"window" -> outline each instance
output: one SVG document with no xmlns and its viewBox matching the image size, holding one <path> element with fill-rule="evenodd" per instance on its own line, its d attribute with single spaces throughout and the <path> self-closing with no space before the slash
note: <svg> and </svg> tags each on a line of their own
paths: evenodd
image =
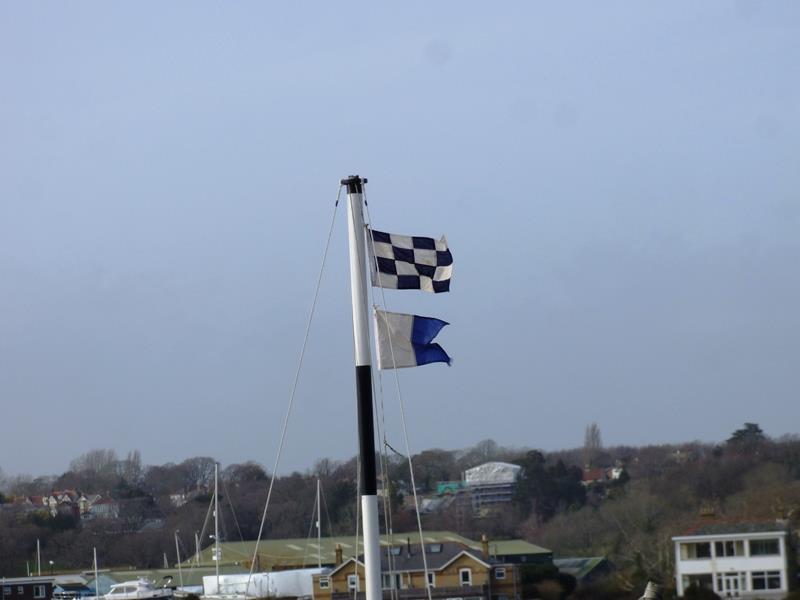
<svg viewBox="0 0 800 600">
<path fill-rule="evenodd" d="M 766 572 L 752 572 L 752 590 L 781 589 L 781 579 L 779 571 L 770 571 Z"/>
<path fill-rule="evenodd" d="M 435 588 L 435 573 L 428 571 L 427 576 L 428 587 L 433 588 Z"/>
<path fill-rule="evenodd" d="M 6 595 L 11 595 L 12 593 L 12 589 L 10 586 L 7 586 L 3 587 L 3 594 Z"/>
<path fill-rule="evenodd" d="M 681 559 L 684 560 L 705 559 L 711 557 L 711 544 L 708 542 L 703 542 L 699 543 L 682 543 L 680 547 L 681 555 Z"/>
<path fill-rule="evenodd" d="M 402 573 L 382 573 L 382 589 L 402 589 Z"/>
<path fill-rule="evenodd" d="M 472 586 L 472 578 L 471 569 L 467 568 L 459 569 L 459 581 L 461 586 Z"/>
<path fill-rule="evenodd" d="M 746 589 L 746 574 L 742 572 L 726 572 L 716 576 L 716 587 L 715 591 L 725 597 L 739 597 L 739 592 Z"/>
<path fill-rule="evenodd" d="M 17 589 L 17 594 L 21 596 L 25 594 L 24 586 L 18 586 Z"/>
<path fill-rule="evenodd" d="M 744 544 L 742 540 L 729 540 L 727 541 L 719 541 L 715 542 L 715 549 L 716 557 L 723 557 L 744 556 Z"/>
<path fill-rule="evenodd" d="M 398 546 L 393 546 L 395 547 L 391 547 L 390 551 L 391 555 L 396 556 L 400 556 L 402 552 L 402 547 Z"/>
<path fill-rule="evenodd" d="M 44 585 L 37 585 L 33 586 L 34 598 L 38 599 L 45 598 L 46 596 L 46 590 Z"/>
<path fill-rule="evenodd" d="M 750 556 L 773 555 L 780 555 L 780 547 L 778 539 L 762 539 L 760 540 L 750 540 L 749 544 L 750 548 Z"/>
<path fill-rule="evenodd" d="M 319 580 L 319 588 L 322 589 L 329 589 L 330 585 L 330 581 L 329 577 L 320 577 Z"/>
<path fill-rule="evenodd" d="M 359 580 L 357 575 L 353 574 L 348 575 L 347 579 L 348 591 L 358 591 L 359 587 Z"/>
<path fill-rule="evenodd" d="M 436 543 L 438 544 L 433 544 L 429 545 L 428 550 L 431 553 L 441 553 L 442 551 L 442 544 Z"/>
<path fill-rule="evenodd" d="M 683 585 L 684 589 L 692 585 L 696 587 L 709 590 L 713 589 L 713 582 L 711 574 L 702 574 L 698 575 L 683 575 Z"/>
<path fill-rule="evenodd" d="M 504 580 L 506 577 L 506 569 L 503 567 L 499 567 L 494 570 L 495 579 L 500 580 Z"/>
</svg>

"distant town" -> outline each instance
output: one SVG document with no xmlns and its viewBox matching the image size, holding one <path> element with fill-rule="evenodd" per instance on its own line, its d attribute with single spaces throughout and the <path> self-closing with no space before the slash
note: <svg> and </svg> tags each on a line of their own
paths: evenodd
<svg viewBox="0 0 800 600">
<path fill-rule="evenodd" d="M 505 448 L 490 440 L 460 451 L 429 449 L 412 457 L 416 489 L 411 489 L 407 458 L 396 454 L 380 458 L 381 524 L 392 532 L 381 539 L 395 565 L 383 568 L 386 588 L 394 582 L 405 598 L 425 598 L 423 549 L 435 598 L 449 598 L 458 593 L 474 598 L 637 598 L 647 581 L 660 581 L 667 596 L 788 598 L 797 581 L 796 531 L 800 505 L 800 438 L 769 439 L 756 423 L 747 423 L 720 444 L 695 443 L 638 447 L 604 447 L 598 426 L 588 425 L 583 447 L 552 453 Z M 176 464 L 144 466 L 136 450 L 121 459 L 113 450 L 94 450 L 72 461 L 70 470 L 57 477 L 3 477 L 0 506 L 0 573 L 5 579 L 2 600 L 106 594 L 116 584 L 140 577 L 159 585 L 195 586 L 202 595 L 203 580 L 220 570 L 225 577 L 256 570 L 274 572 L 316 567 L 324 569 L 308 576 L 314 598 L 343 600 L 359 586 L 352 567 L 359 562 L 356 522 L 356 459 L 344 462 L 322 459 L 306 472 L 277 477 L 258 551 L 256 546 L 270 475 L 256 462 L 229 465 L 218 472 L 218 507 L 219 555 L 215 554 L 213 514 L 215 460 L 199 456 Z M 99 580 L 94 579 L 93 552 L 97 552 Z M 420 540 L 416 506 L 424 533 Z"/>
</svg>

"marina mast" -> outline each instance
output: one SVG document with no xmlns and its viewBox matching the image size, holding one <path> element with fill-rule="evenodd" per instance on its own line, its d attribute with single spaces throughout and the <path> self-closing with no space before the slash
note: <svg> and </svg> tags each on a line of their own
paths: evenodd
<svg viewBox="0 0 800 600">
<path fill-rule="evenodd" d="M 361 508 L 363 527 L 366 600 L 381 600 L 380 549 L 373 411 L 370 338 L 367 295 L 367 255 L 365 251 L 366 232 L 363 214 L 363 184 L 367 184 L 367 179 L 354 175 L 341 180 L 341 184 L 347 186 L 349 257 L 351 284 L 352 312 L 354 333 L 359 442 L 359 450 L 361 462 Z"/>
</svg>

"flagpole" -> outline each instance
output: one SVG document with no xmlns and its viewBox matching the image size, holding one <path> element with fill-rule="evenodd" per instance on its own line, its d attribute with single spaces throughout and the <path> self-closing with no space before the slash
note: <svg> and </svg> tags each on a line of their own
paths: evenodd
<svg viewBox="0 0 800 600">
<path fill-rule="evenodd" d="M 348 212 L 349 254 L 351 285 L 352 311 L 354 334 L 359 438 L 359 448 L 361 460 L 361 507 L 364 538 L 364 555 L 366 590 L 366 600 L 381 600 L 382 596 L 380 572 L 380 550 L 373 411 L 371 361 L 370 339 L 367 294 L 367 277 L 365 243 L 365 228 L 363 214 L 363 185 L 368 181 L 356 175 L 341 180 L 342 185 L 347 186 Z"/>
</svg>

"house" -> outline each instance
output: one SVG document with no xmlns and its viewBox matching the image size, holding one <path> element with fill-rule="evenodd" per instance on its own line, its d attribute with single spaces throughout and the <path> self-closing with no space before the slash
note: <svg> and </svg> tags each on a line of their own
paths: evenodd
<svg viewBox="0 0 800 600">
<path fill-rule="evenodd" d="M 89 514 L 93 505 L 103 497 L 98 494 L 81 494 L 80 498 L 77 501 L 80 515 L 83 516 Z"/>
<path fill-rule="evenodd" d="M 594 484 L 603 483 L 608 480 L 608 473 L 607 469 L 601 468 L 590 468 L 588 467 L 583 470 L 581 482 L 585 487 Z"/>
<path fill-rule="evenodd" d="M 391 598 L 395 589 L 404 600 L 424 600 L 428 598 L 428 587 L 431 599 L 458 598 L 480 600 L 517 600 L 521 591 L 521 581 L 518 567 L 510 564 L 492 562 L 487 555 L 456 542 L 430 543 L 425 545 L 425 557 L 427 561 L 427 582 L 422 553 L 422 545 L 408 543 L 395 545 L 381 552 L 382 585 L 384 598 Z M 363 600 L 365 596 L 364 566 L 361 557 L 341 561 L 342 553 L 341 548 L 337 550 L 336 564 L 333 568 L 312 577 L 314 600 L 351 600 L 355 592 L 356 600 Z"/>
<path fill-rule="evenodd" d="M 794 575 L 789 569 L 788 552 L 788 530 L 785 522 L 767 522 L 733 523 L 713 522 L 703 524 L 688 531 L 683 535 L 673 537 L 675 556 L 675 571 L 677 594 L 682 597 L 687 587 L 693 585 L 709 589 L 724 597 L 758 598 L 762 599 L 783 598 L 788 592 L 790 582 Z"/>
<path fill-rule="evenodd" d="M 48 577 L 40 576 L 37 577 L 3 578 L 0 588 L 0 599 L 5 600 L 48 600 L 52 597 L 54 577 Z"/>
<path fill-rule="evenodd" d="M 303 568 L 317 565 L 318 558 L 322 566 L 333 567 L 337 565 L 337 546 L 347 556 L 354 557 L 363 545 L 363 540 L 350 536 L 322 537 L 318 546 L 316 538 L 263 539 L 258 544 L 257 569 L 272 571 Z M 474 541 L 449 531 L 423 531 L 423 538 L 425 545 L 453 542 L 475 552 L 478 556 L 488 554 L 492 562 L 523 563 L 547 563 L 552 561 L 552 551 L 521 540 Z M 256 552 L 256 541 L 220 542 L 221 565 L 243 564 L 248 568 Z M 188 567 L 192 565 L 213 567 L 216 563 L 213 559 L 213 544 L 209 544 L 197 555 L 185 559 L 184 565 Z M 417 532 L 405 534 L 381 535 L 381 545 L 383 549 L 405 541 L 417 545 L 421 542 Z"/>
<path fill-rule="evenodd" d="M 512 500 L 521 469 L 519 465 L 501 462 L 489 462 L 469 469 L 465 473 L 465 483 L 471 495 L 473 509 L 477 512 L 483 508 L 500 503 L 506 503 Z"/>
<path fill-rule="evenodd" d="M 554 559 L 553 564 L 558 568 L 559 572 L 568 574 L 574 577 L 578 583 L 583 583 L 591 581 L 607 575 L 611 572 L 611 566 L 604 557 L 570 557 Z"/>
<path fill-rule="evenodd" d="M 484 536 L 481 542 L 492 561 L 513 564 L 549 564 L 553 562 L 553 555 L 552 551 L 521 539 L 503 540 L 494 540 L 490 541 Z"/>
<path fill-rule="evenodd" d="M 94 503 L 91 507 L 89 512 L 94 518 L 105 519 L 115 519 L 119 517 L 119 503 L 111 498 L 103 498 Z"/>
</svg>

